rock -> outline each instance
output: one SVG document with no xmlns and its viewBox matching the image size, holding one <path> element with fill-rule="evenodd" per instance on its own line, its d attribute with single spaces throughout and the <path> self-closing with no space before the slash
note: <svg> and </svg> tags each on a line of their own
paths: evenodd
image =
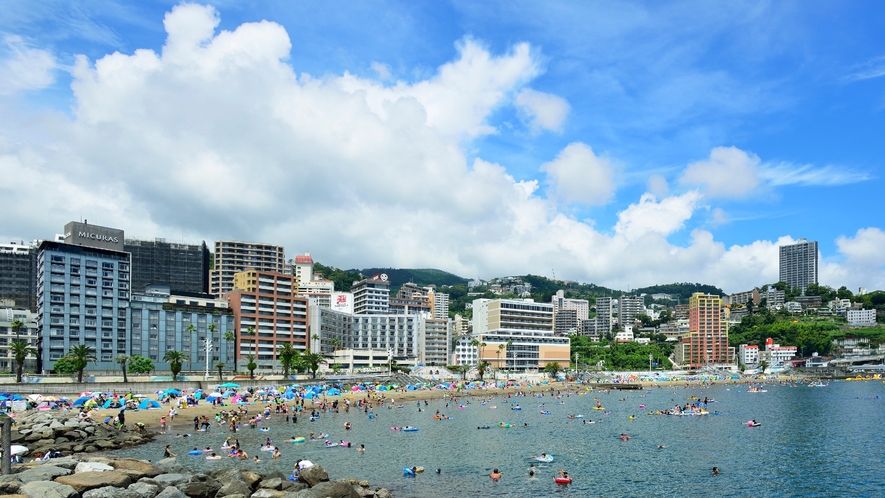
<svg viewBox="0 0 885 498">
<path fill-rule="evenodd" d="M 221 487 L 221 483 L 213 479 L 208 479 L 204 481 L 192 481 L 179 487 L 180 491 L 190 497 L 199 498 L 214 498 Z"/>
<path fill-rule="evenodd" d="M 375 498 L 392 498 L 392 495 L 389 490 L 388 490 L 384 488 L 377 488 L 374 493 Z"/>
<path fill-rule="evenodd" d="M 70 456 L 66 457 L 58 458 L 54 458 L 44 462 L 43 465 L 49 465 L 66 469 L 73 470 L 80 461 Z"/>
<path fill-rule="evenodd" d="M 136 481 L 144 477 L 153 477 L 162 474 L 162 470 L 158 467 L 150 463 L 135 459 L 130 458 L 126 458 L 111 462 L 110 465 L 118 471 L 129 475 L 132 480 Z"/>
<path fill-rule="evenodd" d="M 127 487 L 131 482 L 129 476 L 123 473 L 111 470 L 102 472 L 82 472 L 56 478 L 55 482 L 68 485 L 74 488 L 78 493 L 82 493 L 88 490 L 108 486 L 119 487 Z"/>
<path fill-rule="evenodd" d="M 118 488 L 109 486 L 90 490 L 81 494 L 82 498 L 142 498 L 139 494 L 133 491 L 127 490 L 122 490 Z"/>
<path fill-rule="evenodd" d="M 302 482 L 306 483 L 308 486 L 313 487 L 322 482 L 329 481 L 328 473 L 319 465 L 315 465 L 306 469 L 302 470 L 299 479 Z"/>
<path fill-rule="evenodd" d="M 359 486 L 365 488 L 369 488 L 370 484 L 368 480 L 362 480 L 358 482 L 358 484 Z"/>
<path fill-rule="evenodd" d="M 19 489 L 22 485 L 22 481 L 19 480 L 17 475 L 0 475 L 0 494 L 4 495 L 17 493 Z"/>
<path fill-rule="evenodd" d="M 56 437 L 55 442 L 56 445 L 61 445 L 70 442 L 70 441 L 68 438 L 64 437 Z"/>
<path fill-rule="evenodd" d="M 285 498 L 286 492 L 269 489 L 260 489 L 252 494 L 250 498 Z"/>
<path fill-rule="evenodd" d="M 225 484 L 234 480 L 242 481 L 242 477 L 239 470 L 235 469 L 221 469 L 210 472 L 209 475 L 223 484 Z"/>
<path fill-rule="evenodd" d="M 73 451 L 79 453 L 84 451 L 85 447 L 83 444 L 76 444 L 78 445 L 74 445 L 72 448 Z"/>
<path fill-rule="evenodd" d="M 160 460 L 156 465 L 165 473 L 183 473 L 187 471 L 183 466 L 178 463 L 174 456 Z"/>
<path fill-rule="evenodd" d="M 116 448 L 120 446 L 116 441 L 112 440 L 99 440 L 95 442 L 95 445 L 99 447 L 99 448 L 106 449 Z"/>
<path fill-rule="evenodd" d="M 68 428 L 74 428 L 79 426 L 79 422 L 75 419 L 69 419 L 64 422 L 64 426 Z"/>
<path fill-rule="evenodd" d="M 296 493 L 301 490 L 308 489 L 308 484 L 301 482 L 289 482 L 290 486 L 286 488 L 287 494 Z"/>
<path fill-rule="evenodd" d="M 174 486 L 169 486 L 159 493 L 155 498 L 186 498 L 188 497 Z"/>
<path fill-rule="evenodd" d="M 250 496 L 252 492 L 251 487 L 244 482 L 239 480 L 232 480 L 229 482 L 224 484 L 217 492 L 216 497 L 230 497 L 235 495 Z"/>
<path fill-rule="evenodd" d="M 52 481 L 35 481 L 23 485 L 18 492 L 30 498 L 78 498 L 77 492 L 73 487 L 60 483 Z"/>
<path fill-rule="evenodd" d="M 249 471 L 245 470 L 240 472 L 241 479 L 248 485 L 253 488 L 255 487 L 255 484 L 262 480 L 262 475 Z"/>
<path fill-rule="evenodd" d="M 101 472 L 114 470 L 114 467 L 111 466 L 104 463 L 96 462 L 80 462 L 76 467 L 74 473 L 93 472 Z"/>
<path fill-rule="evenodd" d="M 16 475 L 17 478 L 24 483 L 36 481 L 51 481 L 60 476 L 65 476 L 71 474 L 71 470 L 51 465 L 42 465 L 23 471 Z"/>
<path fill-rule="evenodd" d="M 160 487 L 154 484 L 143 482 L 137 482 L 130 485 L 127 489 L 128 491 L 133 492 L 137 494 L 139 498 L 153 498 L 160 492 Z"/>
<path fill-rule="evenodd" d="M 359 494 L 350 483 L 338 481 L 334 482 L 325 481 L 320 483 L 315 486 L 311 487 L 310 491 L 311 495 L 317 498 L 361 498 Z"/>
<path fill-rule="evenodd" d="M 265 478 L 259 483 L 259 488 L 264 489 L 281 490 L 283 483 L 282 479 L 278 478 L 273 478 L 269 479 Z"/>
<path fill-rule="evenodd" d="M 50 425 L 49 428 L 53 430 L 60 429 L 64 429 L 65 425 L 57 421 L 53 421 Z"/>
<path fill-rule="evenodd" d="M 190 474 L 178 473 L 169 473 L 165 474 L 161 474 L 154 477 L 153 480 L 162 488 L 173 486 L 177 487 L 185 484 L 191 481 L 192 477 Z"/>
</svg>

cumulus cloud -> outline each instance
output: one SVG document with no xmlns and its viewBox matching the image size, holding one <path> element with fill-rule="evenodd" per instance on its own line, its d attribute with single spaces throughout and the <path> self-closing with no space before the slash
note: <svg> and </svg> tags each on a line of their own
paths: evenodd
<svg viewBox="0 0 885 498">
<path fill-rule="evenodd" d="M 541 129 L 556 132 L 560 132 L 570 109 L 568 102 L 564 99 L 558 96 L 525 88 L 518 93 L 514 102 L 518 109 L 533 129 L 537 130 Z"/>
<path fill-rule="evenodd" d="M 1 237 L 50 238 L 68 221 L 87 217 L 90 222 L 123 228 L 130 235 L 188 241 L 232 239 L 284 244 L 289 255 L 309 251 L 321 262 L 345 268 L 373 266 L 437 267 L 465 276 L 489 277 L 516 273 L 557 274 L 623 289 L 664 282 L 693 280 L 717 283 L 734 292 L 777 280 L 777 240 L 727 248 L 708 231 L 692 230 L 679 245 L 669 240 L 688 228 L 705 192 L 735 193 L 734 189 L 701 175 L 689 175 L 701 189 L 666 196 L 665 181 L 618 214 L 616 225 L 599 228 L 560 211 L 560 202 L 593 205 L 606 203 L 616 191 L 616 170 L 611 159 L 597 156 L 587 144 L 573 142 L 542 168 L 546 190 L 537 181 L 514 178 L 505 165 L 483 159 L 470 140 L 497 131 L 489 117 L 502 107 L 516 105 L 517 96 L 541 72 L 532 47 L 521 43 L 498 55 L 471 38 L 457 43 L 458 54 L 425 80 L 389 83 L 348 74 L 314 77 L 289 64 L 292 45 L 284 27 L 266 20 L 219 31 L 219 15 L 212 6 L 178 5 L 166 17 L 167 41 L 161 52 L 141 48 L 130 54 L 116 53 L 91 61 L 81 56 L 72 70 L 73 112 L 0 119 L 0 194 L 6 201 Z M 865 262 L 876 233 L 865 232 L 842 242 L 849 261 Z M 734 149 L 716 149 L 708 162 L 721 169 L 736 162 L 748 169 L 756 164 L 751 156 Z"/>
<path fill-rule="evenodd" d="M 697 191 L 690 191 L 678 196 L 668 197 L 658 203 L 652 194 L 644 194 L 638 204 L 633 204 L 618 214 L 618 220 L 614 231 L 632 241 L 650 233 L 658 234 L 665 236 L 683 228 L 686 221 L 690 219 L 701 197 Z"/>
<path fill-rule="evenodd" d="M 740 198 L 745 196 L 754 190 L 760 183 L 758 176 L 760 161 L 759 157 L 734 147 L 717 147 L 712 150 L 708 159 L 690 164 L 685 170 L 680 179 L 680 184 L 692 186 L 699 186 L 708 197 Z"/>
<path fill-rule="evenodd" d="M 29 47 L 20 36 L 6 36 L 4 39 L 5 49 L 0 49 L 0 95 L 9 95 L 21 91 L 36 90 L 44 88 L 54 83 L 54 72 L 57 66 L 54 56 L 48 51 Z"/>
<path fill-rule="evenodd" d="M 590 205 L 606 204 L 615 192 L 614 169 L 610 159 L 597 156 L 588 145 L 578 142 L 569 145 L 561 151 L 555 159 L 542 165 L 541 170 L 546 173 L 554 195 L 559 199 L 567 203 L 578 203 Z"/>
</svg>

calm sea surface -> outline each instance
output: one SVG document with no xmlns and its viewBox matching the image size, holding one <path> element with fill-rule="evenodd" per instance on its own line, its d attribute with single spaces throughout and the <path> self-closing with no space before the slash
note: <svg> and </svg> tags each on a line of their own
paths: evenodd
<svg viewBox="0 0 885 498">
<path fill-rule="evenodd" d="M 163 435 L 153 443 L 119 452 L 136 458 L 160 460 L 165 445 L 170 443 L 180 462 L 198 471 L 237 466 L 263 472 L 277 470 L 290 474 L 295 460 L 303 457 L 323 466 L 332 478 L 357 477 L 391 490 L 395 497 L 447 497 L 724 496 L 728 497 L 885 496 L 885 398 L 885 384 L 879 381 L 845 382 L 820 388 L 767 385 L 765 393 L 749 393 L 746 386 L 718 385 L 706 388 L 667 388 L 632 391 L 592 392 L 582 396 L 493 398 L 483 407 L 478 399 L 463 396 L 464 410 L 434 399 L 419 412 L 414 401 L 396 409 L 376 409 L 377 419 L 370 420 L 361 412 L 323 414 L 317 423 L 300 416 L 297 426 L 274 416 L 267 424 L 271 432 L 243 429 L 235 435 L 250 456 L 258 454 L 262 462 L 211 461 L 186 455 L 194 447 L 219 449 L 228 432 L 214 426 L 211 433 L 193 433 L 189 439 Z M 648 411 L 687 403 L 690 396 L 713 399 L 708 408 L 720 415 L 689 417 L 647 415 Z M 326 448 L 322 442 L 283 443 L 293 436 L 307 436 L 309 432 L 328 432 L 332 441 L 344 440 L 367 446 L 363 454 L 352 448 Z M 257 449 L 267 436 L 282 449 L 283 457 L 276 460 Z M 576 480 L 569 486 L 556 486 L 551 479 L 558 469 L 566 469 Z M 414 478 L 403 478 L 402 468 L 421 465 L 428 470 Z M 538 463 L 529 457 L 545 452 L 554 456 L 554 463 Z M 418 433 L 391 432 L 390 426 L 419 426 Z M 500 482 L 492 482 L 487 476 L 495 466 L 504 475 Z M 530 462 L 538 466 L 537 479 L 527 478 Z M 594 424 L 566 418 L 570 414 L 582 414 Z M 609 413 L 592 410 L 597 396 Z M 437 409 L 452 419 L 439 421 L 432 418 Z M 754 418 L 763 426 L 749 429 L 745 423 Z M 513 423 L 517 428 L 498 429 L 498 422 Z M 342 429 L 345 421 L 352 422 L 352 431 Z M 710 475 L 714 465 L 720 468 L 720 475 Z M 620 440 L 621 433 L 630 435 L 629 441 Z M 487 430 L 476 430 L 479 425 L 493 426 Z M 510 410 L 517 402 L 523 410 Z"/>
</svg>

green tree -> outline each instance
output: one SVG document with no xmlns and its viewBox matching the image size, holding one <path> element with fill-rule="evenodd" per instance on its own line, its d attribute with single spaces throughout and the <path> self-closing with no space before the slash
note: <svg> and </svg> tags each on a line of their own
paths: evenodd
<svg viewBox="0 0 885 498">
<path fill-rule="evenodd" d="M 327 361 L 322 355 L 315 353 L 310 352 L 308 349 L 302 356 L 303 361 L 307 369 L 311 372 L 312 378 L 316 379 L 316 373 L 319 369 L 319 365 L 327 363 Z"/>
<path fill-rule="evenodd" d="M 32 346 L 26 341 L 15 340 L 10 343 L 9 350 L 15 360 L 16 366 L 16 383 L 22 383 L 22 377 L 24 362 L 27 357 L 32 355 L 36 356 L 38 354 L 37 349 Z"/>
<path fill-rule="evenodd" d="M 117 354 L 114 359 L 114 362 L 120 364 L 123 375 L 123 382 L 128 384 L 127 369 L 127 364 L 131 358 L 127 355 L 123 353 Z"/>
<path fill-rule="evenodd" d="M 26 326 L 23 322 L 16 318 L 11 322 L 10 327 L 15 334 L 15 341 L 18 341 L 20 338 L 20 330 Z"/>
<path fill-rule="evenodd" d="M 89 363 L 95 363 L 97 359 L 95 355 L 95 351 L 92 347 L 82 344 L 78 344 L 73 346 L 72 346 L 67 354 L 74 366 L 77 373 L 77 382 L 81 383 L 84 370 Z"/>
<path fill-rule="evenodd" d="M 52 369 L 53 372 L 60 375 L 70 375 L 76 372 L 77 370 L 76 366 L 71 358 L 67 356 L 63 356 L 63 357 L 56 361 Z"/>
<path fill-rule="evenodd" d="M 257 364 L 255 362 L 256 355 L 252 354 L 248 354 L 247 357 L 248 362 L 246 367 L 250 374 L 250 379 L 254 379 L 254 370 L 257 368 Z"/>
<path fill-rule="evenodd" d="M 558 374 L 563 370 L 559 363 L 555 362 L 550 362 L 545 365 L 543 371 L 546 372 L 552 378 L 556 378 Z"/>
<path fill-rule="evenodd" d="M 182 352 L 173 350 L 170 350 L 165 353 L 163 360 L 164 362 L 169 364 L 172 375 L 173 382 L 177 380 L 177 375 L 181 372 L 183 363 L 188 361 L 189 358 Z"/>
<path fill-rule="evenodd" d="M 128 372 L 135 374 L 150 374 L 155 368 L 150 358 L 145 357 L 138 355 L 132 355 L 128 362 Z"/>
<path fill-rule="evenodd" d="M 502 343 L 497 348 L 497 353 L 496 351 L 497 359 L 497 367 L 496 365 L 497 370 L 502 370 L 501 366 L 501 362 L 500 358 L 502 353 L 506 347 L 506 345 Z M 496 377 L 497 379 L 497 375 L 496 373 Z"/>
<path fill-rule="evenodd" d="M 236 333 L 232 330 L 227 330 L 224 335 L 224 338 L 227 343 L 227 351 L 230 352 L 232 347 L 232 343 L 234 343 L 236 339 Z M 235 348 L 233 350 L 233 355 L 234 369 L 236 369 L 237 361 L 237 352 Z"/>
<path fill-rule="evenodd" d="M 218 371 L 218 376 L 219 382 L 223 381 L 223 370 L 225 366 L 226 366 L 224 362 L 219 362 L 215 364 L 215 367 Z"/>
<path fill-rule="evenodd" d="M 484 376 L 489 369 L 491 368 L 491 364 L 487 361 L 483 360 L 478 363 L 477 367 L 477 373 L 481 382 L 484 380 Z"/>
<path fill-rule="evenodd" d="M 298 356 L 300 356 L 300 352 L 296 349 L 295 349 L 291 343 L 284 343 L 278 346 L 277 357 L 282 367 L 284 378 L 288 378 L 290 370 Z"/>
<path fill-rule="evenodd" d="M 761 370 L 761 374 L 762 372 L 764 374 L 768 366 L 768 362 L 766 360 L 762 360 L 759 362 L 759 366 Z"/>
</svg>

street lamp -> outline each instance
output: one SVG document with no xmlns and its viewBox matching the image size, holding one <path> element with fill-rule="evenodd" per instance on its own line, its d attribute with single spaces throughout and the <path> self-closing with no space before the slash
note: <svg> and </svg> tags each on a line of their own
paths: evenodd
<svg viewBox="0 0 885 498">
<path fill-rule="evenodd" d="M 205 358 L 205 377 L 203 378 L 209 379 L 209 360 L 213 345 L 211 339 L 207 338 L 204 342 Z"/>
<path fill-rule="evenodd" d="M 392 374 L 392 350 L 388 348 L 387 352 L 388 360 L 388 372 L 389 378 Z"/>
</svg>

